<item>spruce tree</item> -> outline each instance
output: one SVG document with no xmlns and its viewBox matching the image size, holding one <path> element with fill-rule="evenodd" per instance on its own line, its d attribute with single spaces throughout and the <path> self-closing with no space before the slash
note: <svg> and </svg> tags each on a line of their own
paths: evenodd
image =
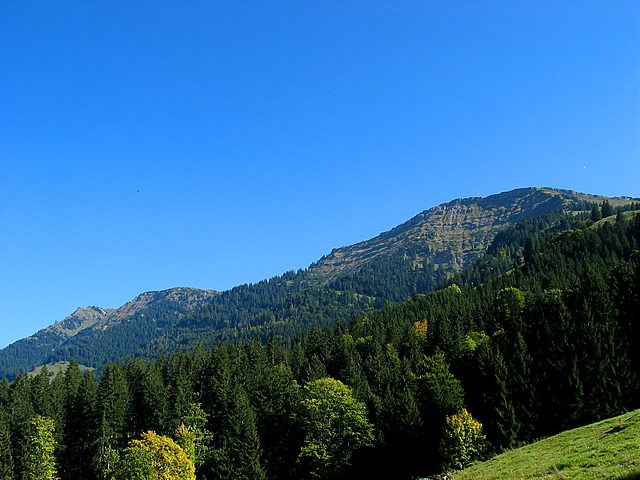
<svg viewBox="0 0 640 480">
<path fill-rule="evenodd" d="M 14 466 L 10 434 L 8 426 L 2 421 L 0 421 L 0 480 L 5 480 L 14 478 Z"/>
<path fill-rule="evenodd" d="M 60 458 L 61 469 L 61 477 L 75 480 L 80 480 L 92 477 L 92 463 L 97 451 L 97 442 L 96 401 L 96 384 L 92 372 L 88 371 L 83 374 L 79 387 L 75 394 L 67 399 L 65 413 L 65 445 L 64 456 Z"/>
<path fill-rule="evenodd" d="M 129 421 L 130 395 L 124 371 L 118 361 L 106 366 L 99 383 L 97 394 L 97 416 L 98 440 L 97 464 L 101 477 L 105 472 L 109 472 L 114 468 L 113 461 L 114 457 L 113 452 L 125 446 L 127 441 L 127 425 Z"/>
<path fill-rule="evenodd" d="M 602 204 L 601 212 L 602 218 L 606 218 L 615 214 L 615 212 L 608 199 L 605 199 Z"/>
<path fill-rule="evenodd" d="M 19 374 L 10 386 L 8 407 L 9 419 L 9 425 L 11 436 L 13 452 L 14 469 L 17 476 L 20 476 L 26 471 L 28 456 L 29 432 L 31 428 L 31 420 L 35 415 L 32 403 L 27 375 Z"/>
</svg>

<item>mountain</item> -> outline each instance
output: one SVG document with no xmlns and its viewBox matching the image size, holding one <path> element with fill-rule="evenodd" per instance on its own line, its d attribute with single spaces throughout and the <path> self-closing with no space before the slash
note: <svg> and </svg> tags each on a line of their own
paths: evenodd
<svg viewBox="0 0 640 480">
<path fill-rule="evenodd" d="M 404 301 L 417 293 L 426 293 L 473 263 L 509 228 L 536 219 L 528 228 L 527 234 L 561 225 L 563 229 L 583 219 L 594 206 L 607 202 L 614 208 L 628 206 L 634 200 L 626 197 L 610 198 L 550 188 L 524 188 L 485 197 L 459 199 L 425 210 L 408 221 L 369 240 L 336 249 L 305 270 L 289 272 L 255 284 L 242 285 L 224 292 L 181 288 L 144 293 L 118 309 L 80 308 L 70 316 L 0 351 L 0 376 L 14 377 L 18 372 L 29 371 L 40 365 L 73 359 L 89 367 L 100 367 L 112 359 L 143 354 L 152 357 L 192 348 L 199 343 L 212 345 L 218 342 L 245 342 L 256 336 L 265 340 L 272 331 L 291 342 L 314 326 L 324 327 L 357 314 L 369 312 L 390 302 Z M 524 248 L 525 236 L 511 240 L 515 250 Z M 509 268 L 511 259 L 506 258 L 503 268 Z"/>
<path fill-rule="evenodd" d="M 577 212 L 590 209 L 592 204 L 602 203 L 606 198 L 614 208 L 629 204 L 631 199 L 623 197 L 609 198 L 550 188 L 524 188 L 485 197 L 459 199 L 425 210 L 408 221 L 372 239 L 347 247 L 337 248 L 310 268 L 310 274 L 320 282 L 334 278 L 345 273 L 351 273 L 367 265 L 399 252 L 404 252 L 412 248 L 417 251 L 413 258 L 414 265 L 419 266 L 428 261 L 448 270 L 461 270 L 471 261 L 484 252 L 499 230 L 522 220 L 560 209 Z"/>
<path fill-rule="evenodd" d="M 75 359 L 88 366 L 97 367 L 122 355 L 123 351 L 136 352 L 171 325 L 177 323 L 188 314 L 209 302 L 218 292 L 191 288 L 180 287 L 161 291 L 144 293 L 117 309 L 105 309 L 95 306 L 77 309 L 74 313 L 63 319 L 27 338 L 17 341 L 0 351 L 0 374 L 11 378 L 21 371 L 27 371 L 37 366 Z"/>
</svg>

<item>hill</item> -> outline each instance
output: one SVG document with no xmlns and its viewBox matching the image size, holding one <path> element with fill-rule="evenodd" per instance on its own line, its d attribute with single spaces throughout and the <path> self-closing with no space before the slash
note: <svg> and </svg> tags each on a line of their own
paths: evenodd
<svg viewBox="0 0 640 480">
<path fill-rule="evenodd" d="M 61 479 L 109 478 L 112 462 L 145 430 L 171 437 L 182 422 L 197 435 L 196 478 L 220 479 L 367 478 L 418 478 L 440 471 L 443 464 L 467 464 L 474 459 L 453 448 L 442 451 L 440 441 L 466 438 L 446 426 L 464 411 L 482 425 L 490 451 L 498 452 L 640 408 L 640 358 L 638 320 L 638 240 L 640 212 L 610 214 L 604 204 L 607 222 L 600 222 L 601 213 L 546 212 L 501 229 L 484 253 L 435 291 L 367 312 L 345 317 L 348 304 L 340 299 L 354 294 L 352 289 L 332 290 L 340 278 L 319 287 L 300 288 L 294 272 L 261 283 L 259 291 L 248 285 L 214 295 L 205 307 L 186 315 L 155 342 L 170 337 L 181 340 L 184 332 L 216 332 L 211 326 L 236 306 L 257 312 L 256 320 L 273 321 L 269 316 L 300 321 L 294 337 L 274 335 L 243 342 L 258 326 L 246 328 L 239 323 L 224 326 L 217 332 L 237 332 L 237 342 L 221 342 L 151 359 L 136 357 L 107 364 L 98 378 L 72 360 L 52 383 L 45 368 L 33 376 L 19 374 L 13 382 L 0 381 L 0 474 L 14 479 L 23 476 L 30 451 L 24 439 L 34 414 L 51 417 L 61 446 L 56 455 Z M 336 319 L 328 328 L 307 327 L 315 312 L 328 315 L 333 304 Z M 402 271 L 390 262 L 377 281 L 393 292 L 389 275 Z M 283 291 L 290 292 L 281 311 L 264 309 Z M 367 269 L 377 270 L 374 264 L 352 275 L 341 287 L 355 288 Z M 629 425 L 611 426 L 609 436 L 631 430 Z M 241 315 L 228 317 L 230 322 L 242 322 Z"/>
<path fill-rule="evenodd" d="M 246 342 L 256 335 L 265 341 L 272 332 L 293 342 L 314 326 L 325 327 L 356 314 L 370 312 L 390 302 L 403 302 L 417 293 L 428 293 L 453 275 L 463 271 L 485 252 L 510 227 L 534 219 L 541 219 L 529 225 L 527 233 L 552 228 L 568 228 L 593 207 L 606 201 L 613 207 L 629 206 L 632 198 L 608 198 L 549 188 L 523 188 L 482 198 L 459 199 L 425 210 L 408 221 L 369 240 L 350 246 L 338 248 L 304 270 L 289 272 L 255 284 L 242 285 L 224 292 L 179 288 L 158 292 L 146 292 L 116 310 L 93 307 L 80 308 L 70 316 L 0 351 L 0 376 L 14 378 L 17 373 L 31 370 L 41 365 L 74 359 L 87 367 L 99 368 L 112 359 L 143 354 L 149 358 L 189 350 L 199 343 L 211 346 L 218 342 Z M 516 251 L 524 246 L 525 236 L 509 239 L 512 250 Z M 505 268 L 510 268 L 511 258 L 506 258 Z"/>
<path fill-rule="evenodd" d="M 503 453 L 485 462 L 479 463 L 459 472 L 453 472 L 454 479 L 496 480 L 520 478 L 535 479 L 614 479 L 625 480 L 640 479 L 640 409 L 622 415 L 561 433 L 520 448 Z"/>
<path fill-rule="evenodd" d="M 161 291 L 144 293 L 117 309 L 105 309 L 95 306 L 77 309 L 74 313 L 31 336 L 13 343 L 0 351 L 0 375 L 12 378 L 19 373 L 35 369 L 42 365 L 78 359 L 80 363 L 92 368 L 98 367 L 113 359 L 120 358 L 124 352 L 135 353 L 190 312 L 205 305 L 218 292 L 181 287 Z"/>
</svg>

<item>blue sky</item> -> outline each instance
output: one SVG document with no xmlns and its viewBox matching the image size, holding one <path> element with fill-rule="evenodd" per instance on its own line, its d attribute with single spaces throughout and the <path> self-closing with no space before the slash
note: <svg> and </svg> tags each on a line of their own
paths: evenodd
<svg viewBox="0 0 640 480">
<path fill-rule="evenodd" d="M 403 222 L 423 210 L 455 198 L 487 195 L 525 186 L 550 186 L 597 194 L 640 196 L 640 1 L 443 1 L 439 2 L 313 1 L 199 1 L 25 1 L 0 2 L 0 347 L 31 334 L 83 306 L 118 307 L 142 292 L 184 286 L 222 290 L 307 266 L 336 247 L 368 239 Z"/>
</svg>

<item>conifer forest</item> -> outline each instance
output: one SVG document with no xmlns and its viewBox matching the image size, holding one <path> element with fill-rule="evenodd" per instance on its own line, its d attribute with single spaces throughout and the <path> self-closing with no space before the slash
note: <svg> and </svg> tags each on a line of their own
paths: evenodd
<svg viewBox="0 0 640 480">
<path fill-rule="evenodd" d="M 114 359 L 98 370 L 86 370 L 75 360 L 53 378 L 45 366 L 36 374 L 21 373 L 0 383 L 0 479 L 253 479 L 416 478 L 455 469 L 499 451 L 640 407 L 640 325 L 638 297 L 638 214 L 596 205 L 590 214 L 550 214 L 523 221 L 500 232 L 484 254 L 459 273 L 439 276 L 425 267 L 417 283 L 400 270 L 395 281 L 377 287 L 396 292 L 395 301 L 368 304 L 369 309 L 338 309 L 302 326 L 282 325 L 252 335 L 250 328 L 235 337 L 192 337 L 183 351 L 163 343 L 143 356 Z M 370 298 L 375 298 L 375 278 L 362 274 L 343 277 L 331 292 L 349 292 L 349 282 L 372 285 Z M 327 289 L 300 288 L 297 295 L 319 300 Z M 188 319 L 194 328 L 206 320 L 206 312 Z"/>
</svg>

